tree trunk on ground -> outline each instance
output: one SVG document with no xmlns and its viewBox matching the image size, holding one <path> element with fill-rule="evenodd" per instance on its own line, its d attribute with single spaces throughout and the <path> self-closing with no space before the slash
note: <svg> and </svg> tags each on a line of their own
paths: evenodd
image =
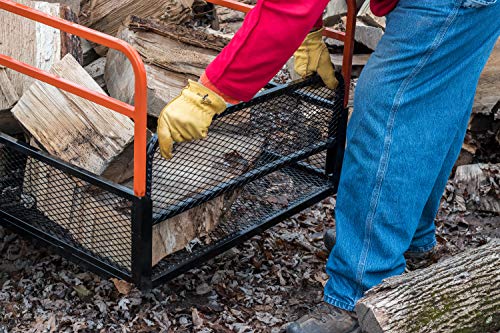
<svg viewBox="0 0 500 333">
<path fill-rule="evenodd" d="M 119 32 L 119 37 L 129 43 L 136 48 L 144 60 L 148 79 L 148 111 L 150 115 L 157 117 L 165 105 L 178 95 L 186 85 L 189 79 L 196 80 L 201 76 L 204 70 L 220 51 L 230 41 L 226 38 L 183 26 L 162 24 L 155 21 L 132 17 L 128 27 Z M 105 72 L 105 79 L 110 95 L 127 103 L 132 103 L 134 96 L 134 77 L 132 67 L 124 55 L 112 49 L 108 54 Z"/>
<path fill-rule="evenodd" d="M 424 269 L 393 277 L 385 280 L 379 285 L 368 291 L 362 299 L 358 301 L 356 308 L 361 328 L 367 333 L 391 332 L 395 333 L 458 332 L 492 332 L 500 328 L 500 240 L 494 239 L 487 244 L 476 249 L 472 249 Z"/>
</svg>

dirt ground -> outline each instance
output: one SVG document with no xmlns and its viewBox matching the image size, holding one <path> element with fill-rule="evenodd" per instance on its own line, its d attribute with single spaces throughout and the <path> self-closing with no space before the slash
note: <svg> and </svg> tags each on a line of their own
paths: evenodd
<svg viewBox="0 0 500 333">
<path fill-rule="evenodd" d="M 128 290 L 129 285 L 119 285 L 121 294 L 113 282 L 87 272 L 44 248 L 33 244 L 4 229 L 0 229 L 0 332 L 281 332 L 288 322 L 306 313 L 322 300 L 322 287 L 327 279 L 324 269 L 327 253 L 323 246 L 323 231 L 334 226 L 334 198 L 328 198 L 322 202 L 220 256 L 201 267 L 185 274 L 143 296 L 137 289 Z M 432 261 L 437 261 L 471 247 L 481 246 L 491 237 L 500 237 L 500 216 L 481 212 L 460 209 L 459 203 L 470 200 L 459 193 L 450 180 L 436 221 L 439 247 Z M 422 261 L 419 266 L 431 264 Z"/>
</svg>

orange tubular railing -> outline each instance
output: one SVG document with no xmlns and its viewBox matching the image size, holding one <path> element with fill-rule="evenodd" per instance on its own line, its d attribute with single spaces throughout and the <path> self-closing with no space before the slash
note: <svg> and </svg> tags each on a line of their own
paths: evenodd
<svg viewBox="0 0 500 333">
<path fill-rule="evenodd" d="M 350 90 L 350 82 L 352 70 L 352 62 L 354 47 L 354 40 L 356 17 L 357 9 L 356 4 L 356 0 L 346 0 L 348 7 L 346 26 L 346 32 L 339 31 L 329 28 L 325 29 L 324 34 L 325 37 L 332 38 L 344 42 L 343 62 L 342 67 L 342 73 L 346 82 L 345 87 L 345 91 L 344 106 L 346 107 L 348 103 Z M 245 13 L 249 12 L 254 6 L 246 4 L 233 0 L 207 0 L 207 1 L 216 5 L 219 5 Z"/>
<path fill-rule="evenodd" d="M 16 60 L 0 53 L 0 65 L 7 67 L 76 95 L 120 113 L 133 119 L 135 123 L 134 130 L 134 195 L 141 197 L 146 195 L 146 180 L 147 102 L 146 72 L 141 58 L 135 49 L 124 41 L 82 26 L 46 14 L 9 0 L 0 0 L 0 9 L 5 10 L 63 31 L 119 51 L 125 54 L 131 63 L 135 74 L 135 89 L 134 106 L 125 103 L 103 94 L 99 93 Z"/>
</svg>

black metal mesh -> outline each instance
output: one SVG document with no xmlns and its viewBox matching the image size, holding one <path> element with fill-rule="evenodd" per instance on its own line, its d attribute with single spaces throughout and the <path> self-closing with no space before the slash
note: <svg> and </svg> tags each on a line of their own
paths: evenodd
<svg viewBox="0 0 500 333">
<path fill-rule="evenodd" d="M 286 167 L 256 180 L 246 185 L 239 191 L 238 196 L 232 205 L 224 220 L 209 234 L 201 239 L 196 239 L 187 247 L 168 256 L 157 264 L 153 270 L 153 281 L 167 274 L 171 274 L 189 261 L 200 257 L 214 250 L 233 238 L 245 233 L 248 229 L 257 227 L 277 213 L 297 204 L 306 198 L 323 191 L 327 191 L 331 186 L 327 179 L 294 167 Z"/>
<path fill-rule="evenodd" d="M 207 138 L 199 141 L 177 144 L 171 161 L 160 158 L 159 149 L 155 149 L 152 170 L 152 184 L 151 195 L 153 202 L 153 223 L 160 223 L 166 219 L 198 205 L 291 163 L 298 161 L 325 150 L 329 142 L 336 134 L 342 107 L 341 89 L 334 92 L 320 85 L 320 79 L 316 77 L 258 97 L 247 103 L 242 103 L 230 108 L 220 117 L 214 120 Z M 323 170 L 325 160 L 319 156 L 312 165 Z"/>
<path fill-rule="evenodd" d="M 131 210 L 132 202 L 69 174 L 38 159 L 36 154 L 30 156 L 3 143 L 0 138 L 0 210 L 35 228 L 38 233 L 43 233 L 53 237 L 59 241 L 114 266 L 118 269 L 125 272 L 130 271 L 131 261 Z"/>
<path fill-rule="evenodd" d="M 180 214 L 199 205 L 202 214 L 209 215 L 206 208 L 207 202 L 222 205 L 223 212 L 214 219 L 220 223 L 201 232 L 201 236 L 163 259 L 154 268 L 153 276 L 157 278 L 169 274 L 186 263 L 220 247 L 228 240 L 244 233 L 250 228 L 254 228 L 265 220 L 298 204 L 307 197 L 320 193 L 326 193 L 332 186 L 325 174 L 326 150 L 336 137 L 343 109 L 341 88 L 334 92 L 320 85 L 318 77 L 280 89 L 274 94 L 272 90 L 248 103 L 239 104 L 230 108 L 213 122 L 207 139 L 177 145 L 171 160 L 162 159 L 156 146 L 152 163 L 152 178 L 151 195 L 153 202 L 153 223 L 162 225 L 171 223 L 182 229 L 187 220 L 176 218 Z"/>
</svg>

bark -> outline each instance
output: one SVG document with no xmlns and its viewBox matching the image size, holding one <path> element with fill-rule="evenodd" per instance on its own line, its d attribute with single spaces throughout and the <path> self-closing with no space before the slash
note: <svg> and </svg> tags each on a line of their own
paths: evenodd
<svg viewBox="0 0 500 333">
<path fill-rule="evenodd" d="M 191 15 L 191 6 L 194 0 L 159 0 L 155 1 L 143 0 L 83 0 L 80 17 L 80 22 L 84 25 L 112 36 L 116 36 L 120 28 L 125 22 L 131 14 L 142 17 L 159 18 L 175 23 L 184 22 L 186 15 Z M 102 56 L 106 55 L 107 49 L 99 45 L 95 50 Z"/>
<path fill-rule="evenodd" d="M 204 31 L 182 26 L 161 24 L 159 22 L 132 17 L 128 27 L 119 32 L 119 37 L 134 46 L 143 58 L 147 72 L 148 86 L 148 114 L 157 117 L 165 105 L 178 95 L 186 85 L 189 79 L 196 80 L 201 76 L 204 70 L 208 65 L 229 41 L 222 36 L 210 34 Z M 132 67 L 124 55 L 112 49 L 108 54 L 105 72 L 105 79 L 110 95 L 127 103 L 133 103 L 134 93 L 134 77 Z"/>
<path fill-rule="evenodd" d="M 500 328 L 500 242 L 497 238 L 477 249 L 472 249 L 424 269 L 393 277 L 385 280 L 379 285 L 368 291 L 362 299 L 357 302 L 356 309 L 361 327 L 365 333 L 387 332 L 402 333 L 410 332 L 414 333 L 441 332 L 491 332 Z"/>
</svg>

